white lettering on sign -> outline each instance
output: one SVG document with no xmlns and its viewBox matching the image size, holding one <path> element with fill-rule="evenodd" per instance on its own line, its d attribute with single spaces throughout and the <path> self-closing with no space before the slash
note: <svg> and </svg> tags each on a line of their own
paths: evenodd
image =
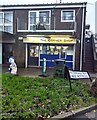
<svg viewBox="0 0 97 120">
<path fill-rule="evenodd" d="M 75 71 L 69 71 L 70 77 L 70 78 L 75 79 L 80 79 L 85 78 L 89 79 L 90 77 L 88 73 L 88 72 Z"/>
</svg>

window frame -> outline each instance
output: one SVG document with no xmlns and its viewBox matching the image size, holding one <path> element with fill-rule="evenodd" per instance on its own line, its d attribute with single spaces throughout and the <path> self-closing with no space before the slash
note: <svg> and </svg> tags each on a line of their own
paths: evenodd
<svg viewBox="0 0 97 120">
<path fill-rule="evenodd" d="M 48 12 L 50 13 L 49 10 L 44 10 L 46 11 L 40 10 L 42 11 L 39 11 L 39 20 L 40 18 L 40 12 Z M 50 25 L 50 18 L 49 16 L 49 22 L 45 25 Z M 49 15 L 50 15 L 51 14 L 49 14 Z"/>
<path fill-rule="evenodd" d="M 0 12 L 2 15 L 3 13 L 3 22 L 4 23 L 0 24 L 0 27 L 3 27 L 3 31 L 6 32 L 8 32 L 12 34 L 13 32 L 13 11 L 3 11 L 5 12 Z M 9 13 L 12 14 L 12 19 L 11 23 L 6 23 L 4 22 L 5 16 L 4 15 L 5 13 Z M 12 30 L 10 31 L 5 31 L 5 27 L 12 27 Z"/>
<path fill-rule="evenodd" d="M 61 10 L 61 22 L 75 22 L 75 10 L 71 9 L 67 10 Z M 62 17 L 63 12 L 69 12 L 72 11 L 73 13 L 73 20 L 63 20 Z"/>
<path fill-rule="evenodd" d="M 0 27 L 4 22 L 4 18 L 3 20 L 4 16 L 3 12 L 0 12 L 3 16 L 2 20 L 3 19 L 1 24 L 0 22 Z"/>
<path fill-rule="evenodd" d="M 30 21 L 30 17 L 31 19 L 30 13 L 32 12 L 36 12 L 36 24 L 37 24 L 39 20 L 39 13 L 42 12 L 49 11 L 49 23 L 45 25 L 49 25 L 50 27 L 50 21 L 51 23 L 50 19 L 51 21 L 50 17 L 51 19 L 51 10 L 31 10 L 30 12 L 29 10 L 28 19 L 28 29 L 31 30 L 30 27 L 32 26 L 33 28 L 33 25 L 36 25 L 34 24 L 31 24 Z M 41 23 L 41 25 L 42 25 L 42 24 Z"/>
</svg>

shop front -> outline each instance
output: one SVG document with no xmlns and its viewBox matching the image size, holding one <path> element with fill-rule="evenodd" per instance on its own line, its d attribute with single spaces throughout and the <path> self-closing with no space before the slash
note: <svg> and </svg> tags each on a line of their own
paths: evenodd
<svg viewBox="0 0 97 120">
<path fill-rule="evenodd" d="M 32 36 L 24 38 L 23 41 L 26 45 L 26 54 L 25 63 L 25 67 L 38 66 L 42 66 L 43 57 L 44 58 L 46 58 L 46 63 L 47 67 L 53 67 L 54 65 L 54 60 L 58 59 L 62 59 L 66 61 L 66 66 L 67 66 L 72 69 L 74 68 L 74 64 L 75 52 L 75 46 L 76 40 L 70 36 L 66 35 L 51 35 L 49 36 Z"/>
</svg>

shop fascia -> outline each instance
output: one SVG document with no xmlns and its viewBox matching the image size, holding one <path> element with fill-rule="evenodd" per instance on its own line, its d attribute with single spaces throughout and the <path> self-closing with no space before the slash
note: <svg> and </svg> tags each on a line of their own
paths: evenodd
<svg viewBox="0 0 97 120">
<path fill-rule="evenodd" d="M 75 44 L 76 43 L 76 39 L 70 35 L 51 35 L 47 36 L 28 36 L 25 38 L 23 38 L 23 42 L 26 43 L 45 43 L 50 44 L 48 43 L 54 44 L 52 43 L 61 44 Z"/>
</svg>

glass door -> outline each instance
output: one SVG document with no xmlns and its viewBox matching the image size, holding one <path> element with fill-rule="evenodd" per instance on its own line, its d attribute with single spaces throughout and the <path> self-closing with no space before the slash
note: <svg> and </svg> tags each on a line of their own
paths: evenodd
<svg viewBox="0 0 97 120">
<path fill-rule="evenodd" d="M 34 44 L 28 44 L 28 66 L 38 66 L 39 60 L 39 46 Z"/>
</svg>

